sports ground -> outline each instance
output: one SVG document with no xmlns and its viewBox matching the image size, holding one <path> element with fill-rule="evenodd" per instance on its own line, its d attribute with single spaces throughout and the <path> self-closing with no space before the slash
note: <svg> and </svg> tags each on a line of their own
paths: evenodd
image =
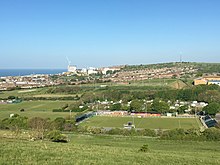
<svg viewBox="0 0 220 165">
<path fill-rule="evenodd" d="M 82 123 L 83 126 L 102 127 L 110 127 L 114 128 L 115 127 L 119 128 L 123 128 L 124 124 L 128 124 L 126 123 L 131 122 L 135 125 L 136 128 L 157 129 L 169 129 L 182 128 L 184 129 L 197 128 L 197 129 L 202 127 L 202 125 L 199 120 L 198 118 L 178 118 L 172 117 L 174 118 L 147 118 L 127 117 L 119 117 L 101 116 L 96 116 L 87 120 Z"/>
</svg>

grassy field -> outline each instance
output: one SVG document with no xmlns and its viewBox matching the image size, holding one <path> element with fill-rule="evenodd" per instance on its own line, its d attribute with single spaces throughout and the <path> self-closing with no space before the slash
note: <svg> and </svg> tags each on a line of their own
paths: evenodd
<svg viewBox="0 0 220 165">
<path fill-rule="evenodd" d="M 160 164 L 173 165 L 192 165 L 210 164 L 214 165 L 220 164 L 220 147 L 219 149 L 220 142 L 202 142 L 180 141 L 171 141 L 140 137 L 105 136 L 85 135 L 69 135 L 70 139 L 70 142 L 64 144 L 45 141 L 35 141 L 33 142 L 25 140 L 6 139 L 0 138 L 0 164 L 8 165 L 15 164 L 54 164 L 92 164 L 109 165 L 113 164 L 128 165 L 141 164 L 156 165 Z M 137 152 L 143 144 L 148 144 L 149 148 L 149 152 Z"/>
<path fill-rule="evenodd" d="M 95 116 L 86 121 L 82 123 L 82 125 L 98 127 L 116 127 L 123 128 L 123 125 L 128 123 L 130 121 L 135 124 L 136 128 L 140 128 L 157 129 L 169 129 L 182 128 L 186 129 L 193 128 L 199 128 L 202 126 L 199 120 L 194 118 L 139 118 L 135 117 L 133 121 L 133 118 L 131 117 L 115 117 L 99 116 Z"/>
<path fill-rule="evenodd" d="M 28 89 L 22 89 L 10 91 L 1 91 L 0 94 L 0 98 L 7 98 L 9 96 L 26 97 L 30 97 L 34 95 L 38 95 L 46 93 L 45 92 L 48 88 L 46 87 L 44 88 Z"/>
<path fill-rule="evenodd" d="M 74 97 L 77 95 L 72 95 L 64 94 L 66 95 L 62 94 L 41 94 L 39 95 L 33 95 L 33 97 L 41 97 L 52 98 L 56 98 L 69 97 Z"/>
<path fill-rule="evenodd" d="M 81 94 L 82 91 L 91 91 L 95 90 L 100 88 L 101 85 L 106 85 L 111 89 L 128 89 L 132 90 L 143 89 L 153 89 L 162 88 L 166 87 L 169 88 L 173 86 L 172 84 L 177 81 L 174 79 L 148 79 L 150 80 L 136 81 L 131 81 L 130 84 L 116 83 L 101 83 L 89 84 L 75 85 L 71 87 L 75 88 L 79 88 L 81 91 L 78 91 L 80 92 L 76 94 Z M 0 98 L 7 98 L 8 96 L 27 97 L 34 97 L 32 96 L 39 97 L 58 97 L 75 96 L 75 94 L 68 94 L 60 93 L 52 94 L 48 94 L 47 91 L 52 88 L 62 87 L 63 86 L 58 86 L 56 87 L 48 87 L 32 89 L 22 89 L 10 91 L 1 91 L 0 94 Z M 67 86 L 70 87 L 72 86 Z"/>
<path fill-rule="evenodd" d="M 47 118 L 48 117 L 54 119 L 52 118 L 61 117 L 65 117 L 69 115 L 69 113 L 56 112 L 52 112 L 53 109 L 58 109 L 62 107 L 64 105 L 73 103 L 73 101 L 23 101 L 23 102 L 16 104 L 0 104 L 0 119 L 7 118 L 5 117 L 9 117 L 10 114 L 14 113 L 29 117 L 43 117 Z M 20 112 L 21 108 L 22 109 L 26 110 L 24 112 Z"/>
<path fill-rule="evenodd" d="M 52 98 L 57 97 L 55 98 L 64 97 L 74 97 L 77 95 L 69 94 L 47 94 L 46 91 L 50 88 L 46 87 L 45 88 L 29 89 L 24 89 L 9 91 L 4 91 L 0 92 L 0 98 L 6 98 L 10 96 L 15 96 L 24 98 L 27 97 L 43 97 L 50 98 L 50 97 Z"/>
</svg>

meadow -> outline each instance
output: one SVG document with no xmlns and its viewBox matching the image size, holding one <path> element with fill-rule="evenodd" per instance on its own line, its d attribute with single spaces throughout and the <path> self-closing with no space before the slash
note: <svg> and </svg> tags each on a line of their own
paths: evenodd
<svg viewBox="0 0 220 165">
<path fill-rule="evenodd" d="M 172 79 L 148 79 L 150 80 L 136 81 L 131 81 L 131 82 L 127 84 L 121 83 L 98 83 L 88 84 L 74 85 L 70 85 L 62 86 L 62 85 L 54 87 L 49 87 L 30 89 L 20 89 L 9 91 L 0 91 L 0 98 L 5 99 L 9 97 L 10 96 L 15 96 L 23 99 L 32 97 L 35 98 L 43 98 L 52 99 L 57 98 L 57 99 L 65 97 L 75 97 L 76 95 L 81 96 L 83 93 L 88 92 L 94 92 L 94 93 L 105 90 L 126 90 L 130 91 L 157 90 L 179 88 L 183 88 L 187 85 L 180 80 Z M 72 91 L 60 90 L 55 90 L 55 92 L 50 92 L 54 89 L 64 89 L 66 88 Z M 100 87 L 106 84 L 107 88 Z"/>
<path fill-rule="evenodd" d="M 75 101 L 23 101 L 23 102 L 16 104 L 0 104 L 0 119 L 5 119 L 3 118 L 9 117 L 10 114 L 19 114 L 23 116 L 30 117 L 38 117 L 49 118 L 53 119 L 57 117 L 65 117 L 69 116 L 69 113 L 63 112 L 52 112 L 53 109 L 59 109 L 66 104 L 70 104 L 74 102 Z M 24 112 L 20 112 L 21 109 L 24 109 Z M 73 112 L 72 115 L 74 114 Z"/>
<path fill-rule="evenodd" d="M 127 122 L 131 122 L 136 125 L 134 126 L 137 128 L 159 129 L 171 129 L 180 128 L 187 129 L 194 128 L 198 128 L 202 127 L 201 123 L 200 123 L 199 119 L 195 118 L 150 118 L 124 117 L 120 117 L 100 116 L 96 116 L 87 120 L 82 123 L 82 126 L 103 127 L 114 127 L 123 128 L 123 125 L 129 123 Z"/>
<path fill-rule="evenodd" d="M 10 96 L 23 97 L 30 97 L 34 95 L 44 94 L 48 88 L 46 87 L 44 88 L 28 89 L 21 89 L 9 91 L 1 91 L 0 94 L 0 98 L 6 98 Z"/>
<path fill-rule="evenodd" d="M 53 87 L 44 87 L 44 88 L 28 89 L 23 89 L 8 91 L 1 91 L 0 94 L 0 98 L 6 98 L 10 96 L 14 96 L 22 98 L 31 97 L 38 97 L 51 98 L 55 98 L 70 97 L 74 97 L 77 95 L 69 94 L 48 94 L 47 91 Z"/>
<path fill-rule="evenodd" d="M 32 141 L 0 138 L 0 164 L 8 165 L 9 164 L 17 164 L 15 165 L 24 164 L 77 164 L 92 164 L 109 165 L 120 164 L 118 165 L 141 164 L 156 165 L 161 164 L 178 165 L 186 165 L 216 164 L 220 164 L 220 147 L 219 149 L 220 142 L 212 142 L 174 141 L 164 140 L 142 137 L 105 136 L 101 135 L 69 134 L 70 142 L 68 143 L 55 143 L 47 141 Z M 149 151 L 145 152 L 140 152 L 139 150 L 144 144 L 148 144 Z"/>
</svg>

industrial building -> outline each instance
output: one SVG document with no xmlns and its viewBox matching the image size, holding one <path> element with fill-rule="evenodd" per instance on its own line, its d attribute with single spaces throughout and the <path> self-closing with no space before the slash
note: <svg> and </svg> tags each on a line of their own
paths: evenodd
<svg viewBox="0 0 220 165">
<path fill-rule="evenodd" d="M 213 84 L 220 85 L 220 76 L 203 76 L 205 77 L 198 78 L 194 80 L 194 85 L 200 85 L 204 84 L 205 85 L 209 85 Z"/>
</svg>

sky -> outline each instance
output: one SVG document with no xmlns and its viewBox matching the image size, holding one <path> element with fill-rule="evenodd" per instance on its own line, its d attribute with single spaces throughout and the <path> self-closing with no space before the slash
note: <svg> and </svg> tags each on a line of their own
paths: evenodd
<svg viewBox="0 0 220 165">
<path fill-rule="evenodd" d="M 76 65 L 79 68 L 94 66 L 96 67 L 120 65 L 147 64 L 180 61 L 180 54 L 183 61 L 200 62 L 220 62 L 220 0 L 0 0 L 0 68 L 67 68 L 67 64 L 66 56 L 70 59 L 72 65 Z"/>
</svg>

